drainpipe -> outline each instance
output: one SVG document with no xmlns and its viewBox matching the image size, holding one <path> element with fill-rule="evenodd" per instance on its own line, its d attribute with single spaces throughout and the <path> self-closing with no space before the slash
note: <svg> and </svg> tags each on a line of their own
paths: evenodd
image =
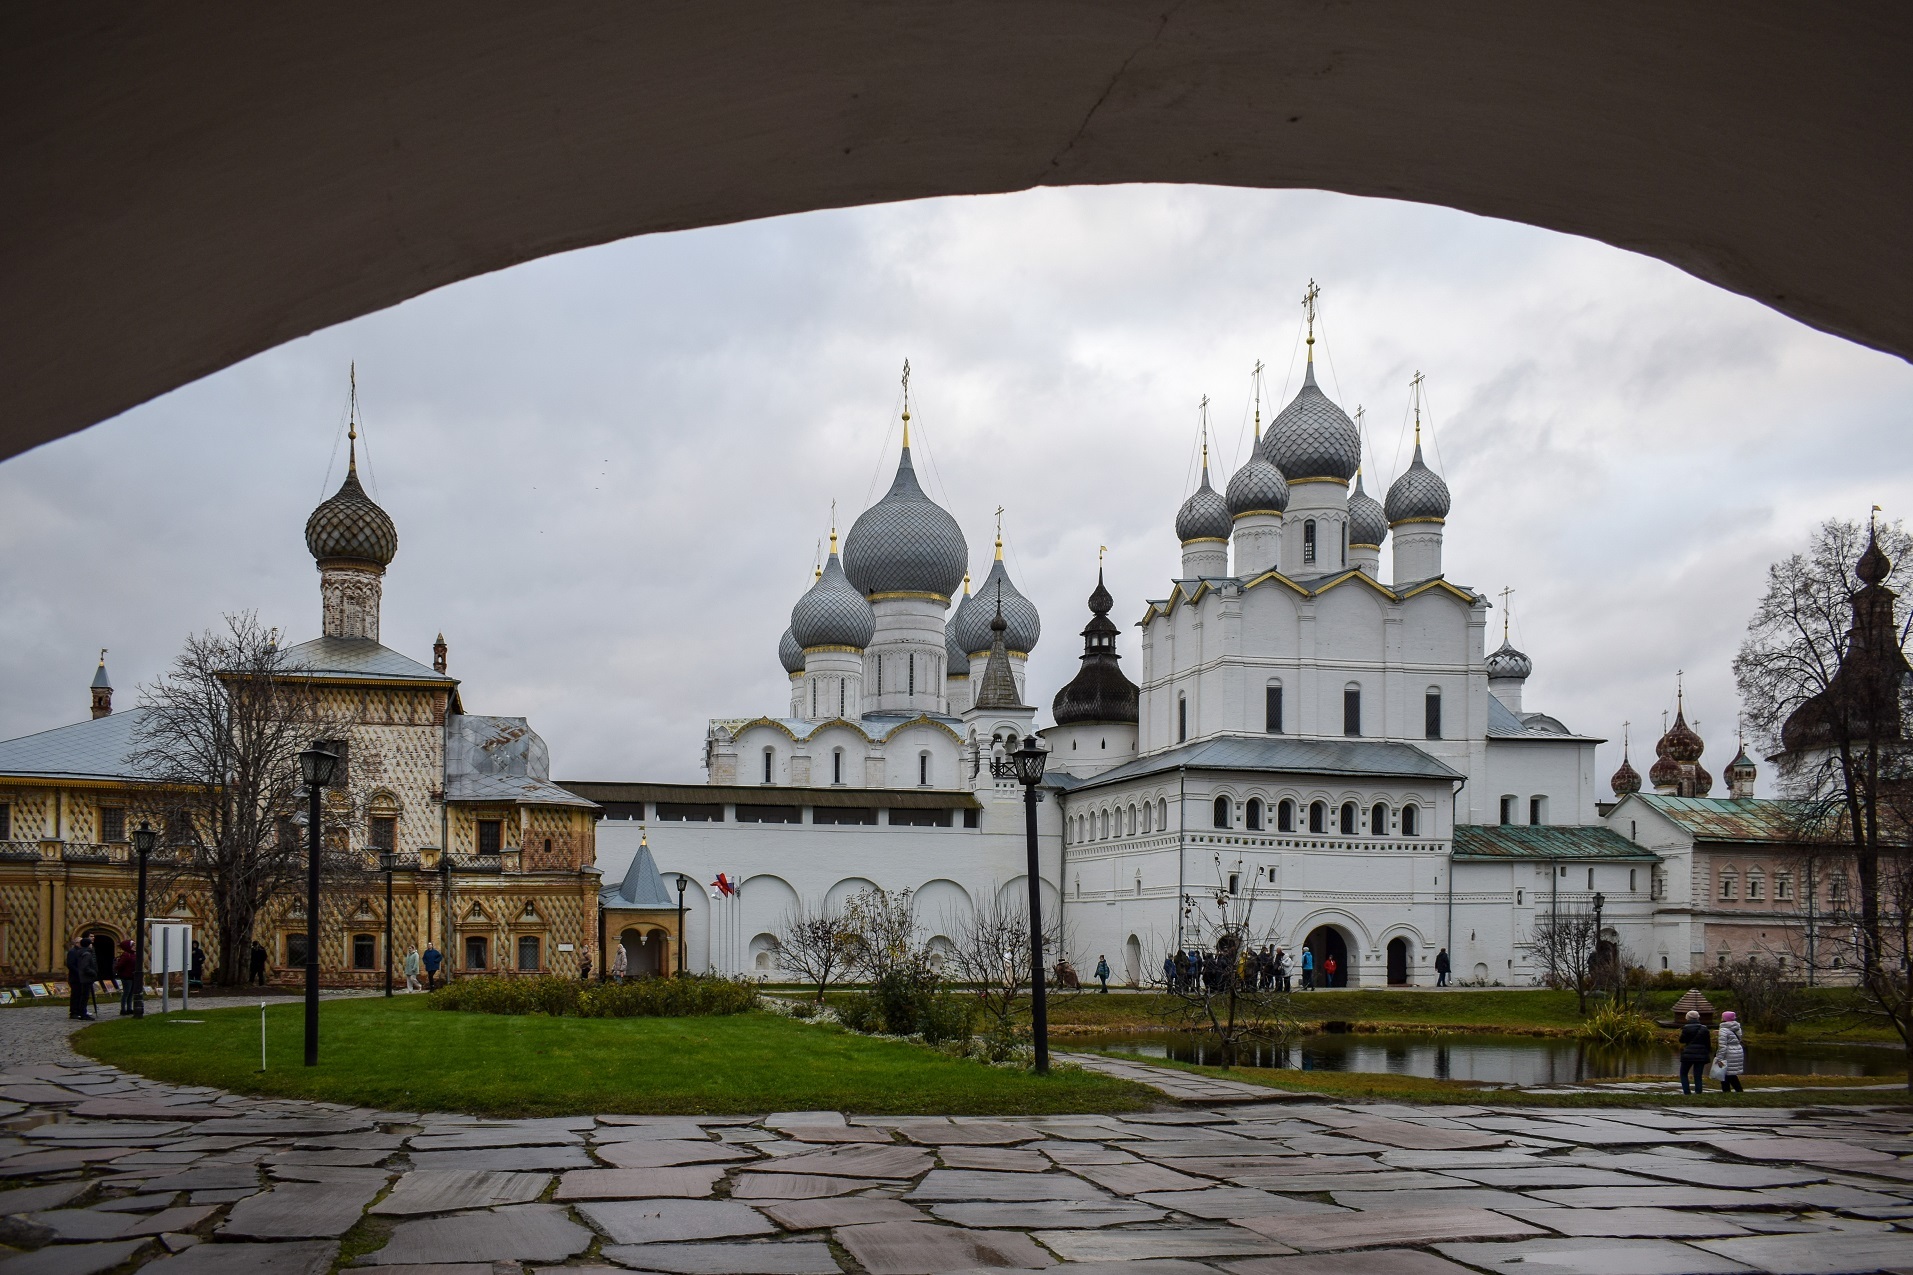
<svg viewBox="0 0 1913 1275">
<path fill-rule="evenodd" d="M 1186 764 L 1179 768 L 1178 835 L 1178 887 L 1175 905 L 1177 951 L 1184 951 L 1184 939 L 1182 927 L 1184 900 L 1186 854 Z"/>
<path fill-rule="evenodd" d="M 1456 819 L 1458 811 L 1458 798 L 1467 781 L 1464 776 L 1451 791 L 1451 815 L 1450 846 L 1447 870 L 1448 886 L 1445 949 L 1448 953 L 1451 965 L 1451 981 L 1454 962 L 1454 885 L 1455 865 L 1454 850 Z"/>
</svg>

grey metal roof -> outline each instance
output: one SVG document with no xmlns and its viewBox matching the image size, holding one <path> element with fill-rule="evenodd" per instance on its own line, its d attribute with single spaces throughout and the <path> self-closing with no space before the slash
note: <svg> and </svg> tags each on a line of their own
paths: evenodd
<svg viewBox="0 0 1913 1275">
<path fill-rule="evenodd" d="M 1509 678 L 1524 679 L 1532 674 L 1533 666 L 1531 658 L 1511 645 L 1504 636 L 1504 643 L 1486 657 L 1485 666 L 1489 678 Z"/>
<path fill-rule="evenodd" d="M 289 668 L 327 678 L 343 678 L 388 681 L 413 681 L 455 685 L 457 680 L 423 665 L 371 639 L 321 637 L 296 645 L 284 653 Z"/>
<path fill-rule="evenodd" d="M 447 800 L 460 801 L 591 807 L 595 804 L 549 781 L 549 753 L 546 745 L 524 718 L 455 714 L 447 718 L 446 789 Z"/>
<path fill-rule="evenodd" d="M 1274 418 L 1262 442 L 1262 454 L 1277 466 L 1290 481 L 1303 478 L 1337 478 L 1345 481 L 1353 478 L 1360 463 L 1360 436 L 1351 418 L 1319 389 L 1311 360 L 1306 369 L 1304 383 L 1293 400 Z"/>
<path fill-rule="evenodd" d="M 112 689 L 112 684 L 104 662 L 104 655 L 102 655 L 98 667 L 90 685 L 94 689 Z"/>
<path fill-rule="evenodd" d="M 1257 451 L 1231 477 L 1227 485 L 1227 506 L 1233 518 L 1257 512 L 1284 512 L 1288 507 L 1291 492 L 1280 469 Z"/>
<path fill-rule="evenodd" d="M 800 647 L 806 649 L 822 646 L 846 646 L 861 650 L 869 643 L 874 631 L 874 615 L 870 604 L 859 590 L 846 578 L 838 554 L 833 550 L 820 574 L 811 587 L 793 606 L 790 631 Z"/>
<path fill-rule="evenodd" d="M 1510 825 L 1456 825 L 1453 838 L 1453 857 L 1458 860 L 1498 861 L 1503 860 L 1555 861 L 1564 859 L 1648 861 L 1657 863 L 1661 857 L 1604 826 Z"/>
<path fill-rule="evenodd" d="M 805 664 L 803 648 L 797 641 L 792 631 L 788 627 L 780 639 L 778 650 L 779 661 L 789 675 L 803 672 Z"/>
<path fill-rule="evenodd" d="M 83 779 L 140 780 L 128 758 L 135 748 L 137 729 L 147 710 L 135 708 L 111 715 L 0 742 L 0 777 Z"/>
<path fill-rule="evenodd" d="M 679 901 L 665 887 L 646 840 L 641 842 L 620 883 L 600 890 L 600 903 L 613 908 L 676 909 Z"/>
<path fill-rule="evenodd" d="M 1343 739 L 1308 739 L 1285 736 L 1226 736 L 1187 744 L 1127 763 L 1086 781 L 1082 786 L 1093 787 L 1184 768 L 1204 770 L 1241 770 L 1373 778 L 1451 780 L 1463 778 L 1462 774 L 1415 746 L 1399 741 Z"/>
<path fill-rule="evenodd" d="M 1184 543 L 1201 539 L 1227 539 L 1232 533 L 1232 521 L 1227 500 L 1212 487 L 1207 465 L 1205 461 L 1199 487 L 1181 506 L 1176 516 L 1175 527 L 1178 539 Z"/>
<path fill-rule="evenodd" d="M 1390 525 L 1413 519 L 1445 519 L 1451 508 L 1451 496 L 1445 481 L 1425 465 L 1420 443 L 1418 439 L 1410 467 L 1392 485 L 1386 498 L 1385 513 Z"/>
<path fill-rule="evenodd" d="M 954 594 L 968 566 L 967 544 L 955 519 L 923 493 L 914 473 L 908 445 L 902 449 L 898 470 L 889 492 L 855 520 L 843 544 L 843 567 L 850 582 L 867 595 L 894 592 L 926 592 L 947 598 Z"/>
<path fill-rule="evenodd" d="M 1517 715 L 1491 694 L 1488 698 L 1488 719 L 1486 735 L 1490 739 L 1544 740 L 1554 742 L 1604 742 L 1597 739 L 1577 735 L 1558 720 L 1544 713 L 1528 712 Z"/>
<path fill-rule="evenodd" d="M 988 653 L 992 640 L 991 628 L 1000 598 L 1002 615 L 1006 624 L 1005 642 L 1008 650 L 1029 654 L 1040 638 L 1041 626 L 1038 608 L 1010 580 L 1003 560 L 999 557 L 967 606 L 961 606 L 949 622 L 948 631 L 967 655 Z"/>
<path fill-rule="evenodd" d="M 613 781 L 564 781 L 563 787 L 595 804 L 654 802 L 690 804 L 788 805 L 835 808 L 975 809 L 981 804 L 969 790 L 856 788 L 847 786 L 731 785 Z"/>
<path fill-rule="evenodd" d="M 1387 520 L 1381 504 L 1365 492 L 1360 471 L 1358 470 L 1353 491 L 1348 500 L 1350 545 L 1381 546 L 1388 530 Z"/>
</svg>

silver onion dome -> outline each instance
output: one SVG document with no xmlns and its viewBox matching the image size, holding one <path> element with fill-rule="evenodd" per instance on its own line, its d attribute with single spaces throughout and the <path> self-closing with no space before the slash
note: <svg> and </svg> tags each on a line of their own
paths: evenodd
<svg viewBox="0 0 1913 1275">
<path fill-rule="evenodd" d="M 827 646 L 849 647 L 862 650 L 870 641 L 874 631 L 874 615 L 869 602 L 846 577 L 838 556 L 833 531 L 831 552 L 821 574 L 792 609 L 790 632 L 803 649 Z"/>
<path fill-rule="evenodd" d="M 1492 679 L 1524 679 L 1531 675 L 1533 667 L 1530 657 L 1516 649 L 1505 638 L 1502 646 L 1487 656 L 1485 662 L 1487 676 Z"/>
<path fill-rule="evenodd" d="M 1259 448 L 1231 478 L 1227 486 L 1227 507 L 1232 517 L 1237 518 L 1253 513 L 1284 513 L 1288 507 L 1290 496 L 1288 484 L 1279 468 L 1260 453 Z"/>
<path fill-rule="evenodd" d="M 1260 451 L 1291 481 L 1313 478 L 1352 479 L 1361 461 L 1360 435 L 1352 419 L 1322 392 L 1315 379 L 1312 360 L 1307 366 L 1304 382 L 1294 399 L 1277 414 L 1264 437 Z"/>
<path fill-rule="evenodd" d="M 966 609 L 953 619 L 947 631 L 969 655 L 988 653 L 992 642 L 992 626 L 1000 597 L 1002 615 L 1006 624 L 1005 641 L 1007 651 L 1025 654 L 1033 651 L 1041 632 L 1040 618 L 1036 608 L 1009 579 L 1003 559 L 999 556 Z"/>
<path fill-rule="evenodd" d="M 967 568 L 967 545 L 956 520 L 923 492 L 915 476 L 906 435 L 898 469 L 890 491 L 857 518 L 843 542 L 843 569 L 850 583 L 867 596 L 892 593 L 923 593 L 946 599 L 953 595 Z"/>
<path fill-rule="evenodd" d="M 1231 535 L 1232 521 L 1228 503 L 1211 485 L 1205 458 L 1200 487 L 1181 506 L 1176 517 L 1175 528 L 1179 540 L 1184 543 L 1204 539 L 1226 540 Z"/>
<path fill-rule="evenodd" d="M 968 677 L 970 669 L 970 655 L 962 647 L 956 636 L 954 628 L 946 627 L 945 649 L 946 653 L 946 676 Z"/>
<path fill-rule="evenodd" d="M 1348 501 L 1350 544 L 1380 547 L 1388 531 L 1388 522 L 1381 504 L 1364 491 L 1361 471 L 1357 471 L 1354 490 Z"/>
<path fill-rule="evenodd" d="M 1385 512 L 1390 527 L 1406 521 L 1437 521 L 1445 519 L 1451 507 L 1451 497 L 1446 482 L 1425 464 L 1419 438 L 1410 467 L 1392 484 L 1386 499 Z"/>
<path fill-rule="evenodd" d="M 396 557 L 398 539 L 393 519 L 364 491 L 357 474 L 354 448 L 345 479 L 338 491 L 312 511 L 306 526 L 306 542 L 313 557 L 320 562 L 333 561 L 362 562 L 383 569 Z"/>
<path fill-rule="evenodd" d="M 779 641 L 778 656 L 782 666 L 788 674 L 798 674 L 804 671 L 804 650 L 788 627 Z"/>
</svg>

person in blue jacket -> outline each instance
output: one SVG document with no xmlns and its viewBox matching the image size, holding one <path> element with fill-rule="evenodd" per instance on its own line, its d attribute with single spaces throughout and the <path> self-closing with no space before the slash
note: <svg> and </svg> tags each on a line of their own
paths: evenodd
<svg viewBox="0 0 1913 1275">
<path fill-rule="evenodd" d="M 1305 947 L 1301 955 L 1302 990 L 1314 990 L 1314 959 L 1312 949 Z"/>
<path fill-rule="evenodd" d="M 423 963 L 427 976 L 427 988 L 428 992 L 435 990 L 436 974 L 442 963 L 442 955 L 435 945 L 428 945 L 422 957 Z"/>
</svg>

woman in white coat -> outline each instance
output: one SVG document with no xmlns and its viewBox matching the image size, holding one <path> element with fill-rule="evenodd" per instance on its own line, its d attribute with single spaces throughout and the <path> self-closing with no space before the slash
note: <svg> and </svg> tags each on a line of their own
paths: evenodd
<svg viewBox="0 0 1913 1275">
<path fill-rule="evenodd" d="M 615 979 L 620 984 L 625 981 L 628 970 L 628 953 L 621 942 L 618 946 L 612 971 Z"/>
<path fill-rule="evenodd" d="M 1725 1011 L 1721 1017 L 1715 1061 L 1722 1071 L 1721 1086 L 1723 1092 L 1744 1092 L 1739 1078 L 1745 1069 L 1745 1052 L 1742 1026 L 1734 1011 Z"/>
</svg>

